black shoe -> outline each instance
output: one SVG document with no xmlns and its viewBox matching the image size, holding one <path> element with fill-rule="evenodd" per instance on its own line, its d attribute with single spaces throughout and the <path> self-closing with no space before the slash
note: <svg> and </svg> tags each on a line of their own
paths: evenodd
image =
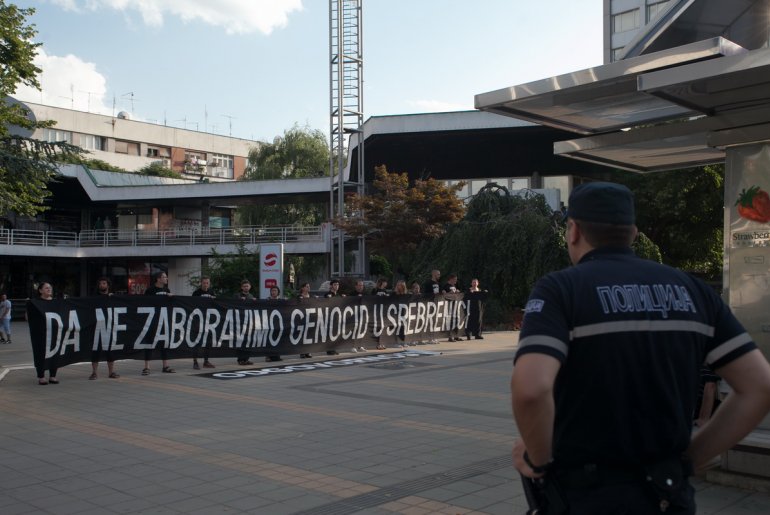
<svg viewBox="0 0 770 515">
<path fill-rule="evenodd" d="M 484 339 L 483 336 L 479 335 L 474 338 L 478 339 Z"/>
<path fill-rule="evenodd" d="M 309 353 L 302 353 L 304 354 L 300 354 L 300 358 L 312 358 L 312 355 Z"/>
<path fill-rule="evenodd" d="M 335 350 L 329 350 L 325 352 L 327 353 L 325 354 L 330 355 L 339 355 L 339 353 Z"/>
<path fill-rule="evenodd" d="M 273 362 L 282 361 L 282 358 L 279 356 L 267 356 L 265 360 L 267 362 Z"/>
</svg>

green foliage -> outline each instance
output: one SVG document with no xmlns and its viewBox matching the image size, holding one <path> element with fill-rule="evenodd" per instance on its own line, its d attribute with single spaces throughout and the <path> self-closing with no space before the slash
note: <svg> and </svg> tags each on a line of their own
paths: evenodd
<svg viewBox="0 0 770 515">
<path fill-rule="evenodd" d="M 37 32 L 34 25 L 27 23 L 27 18 L 33 15 L 35 10 L 31 8 L 23 9 L 0 0 L 0 185 L 0 216 L 14 210 L 19 215 L 32 216 L 47 209 L 44 205 L 45 199 L 51 195 L 46 185 L 57 175 L 56 163 L 64 156 L 75 157 L 81 152 L 78 148 L 62 142 L 54 143 L 38 141 L 23 137 L 10 136 L 10 127 L 15 126 L 30 130 L 53 126 L 51 121 L 34 121 L 24 106 L 8 98 L 16 92 L 19 83 L 40 89 L 37 77 L 41 70 L 32 63 L 41 44 L 32 42 Z"/>
<path fill-rule="evenodd" d="M 295 125 L 291 129 L 284 131 L 283 137 L 276 137 L 273 143 L 262 143 L 250 152 L 248 165 L 243 180 L 260 180 L 290 178 L 322 177 L 328 175 L 329 161 L 329 147 L 325 136 L 321 131 Z"/>
<path fill-rule="evenodd" d="M 393 277 L 393 271 L 390 262 L 383 256 L 376 254 L 370 254 L 369 259 L 369 265 L 370 273 L 372 276 L 388 278 L 389 279 Z"/>
<path fill-rule="evenodd" d="M 277 137 L 273 143 L 262 143 L 250 152 L 248 165 L 242 180 L 261 180 L 318 177 L 328 175 L 329 159 L 329 150 L 325 135 L 321 131 L 295 126 L 291 129 L 285 131 L 283 137 Z M 323 204 L 298 203 L 270 205 L 241 206 L 236 213 L 238 223 L 242 225 L 274 225 L 285 224 L 318 225 L 328 218 L 328 208 Z"/>
<path fill-rule="evenodd" d="M 252 252 L 247 249 L 244 242 L 238 242 L 236 246 L 236 253 L 219 254 L 213 247 L 207 265 L 203 268 L 202 274 L 211 277 L 211 289 L 216 296 L 226 298 L 233 297 L 240 289 L 240 281 L 248 278 L 252 284 L 252 294 L 258 296 L 257 288 L 260 280 L 260 265 L 258 252 Z M 296 286 L 317 276 L 326 266 L 325 255 L 286 255 L 285 260 L 285 270 L 287 274 L 291 263 L 295 269 Z M 195 276 L 190 279 L 190 284 L 197 288 L 200 283 L 200 276 Z M 291 296 L 291 292 L 286 291 L 286 296 Z M 281 285 L 283 292 L 286 285 Z"/>
<path fill-rule="evenodd" d="M 79 162 L 92 170 L 96 170 L 105 171 L 127 173 L 129 171 L 115 165 L 110 164 L 102 160 L 96 159 L 83 159 Z"/>
<path fill-rule="evenodd" d="M 497 314 L 497 322 L 509 315 L 515 307 L 524 305 L 535 282 L 546 273 L 569 265 L 564 236 L 564 229 L 541 195 L 533 193 L 523 196 L 511 195 L 508 190 L 495 184 L 489 184 L 473 197 L 468 206 L 465 218 L 460 222 L 449 227 L 444 235 L 434 240 L 423 243 L 413 255 L 410 277 L 426 279 L 430 269 L 437 268 L 445 275 L 452 272 L 458 274 L 463 290 L 473 277 L 478 278 L 482 288 L 490 291 L 488 322 Z"/>
<path fill-rule="evenodd" d="M 37 75 L 42 71 L 32 63 L 37 54 L 37 49 L 41 44 L 32 42 L 37 33 L 34 24 L 28 24 L 26 20 L 34 14 L 35 8 L 21 9 L 12 4 L 6 4 L 5 0 L 0 0 L 0 136 L 7 136 L 9 132 L 9 126 L 13 125 L 32 130 L 38 128 L 52 126 L 51 122 L 34 122 L 28 115 L 28 110 L 21 104 L 7 101 L 7 98 L 15 93 L 19 84 L 40 88 Z"/>
<path fill-rule="evenodd" d="M 683 269 L 704 274 L 709 277 L 719 277 L 722 271 L 723 254 L 723 223 L 724 165 L 711 165 L 706 167 L 646 174 L 637 174 L 619 171 L 613 180 L 625 184 L 634 192 L 636 200 L 637 227 L 659 245 L 664 263 Z"/>
<path fill-rule="evenodd" d="M 662 263 L 662 257 L 660 249 L 654 242 L 647 237 L 644 233 L 640 232 L 632 245 L 632 248 L 637 256 L 647 259 Z"/>
<path fill-rule="evenodd" d="M 22 216 L 33 216 L 47 209 L 44 202 L 51 194 L 47 187 L 48 183 L 58 175 L 57 162 L 62 155 L 73 157 L 82 151 L 77 147 L 62 142 L 52 143 L 22 137 L 2 136 L 0 140 L 0 193 L 0 215 L 13 211 Z"/>
<path fill-rule="evenodd" d="M 154 162 L 143 167 L 137 171 L 138 174 L 148 176 L 166 177 L 167 178 L 181 179 L 184 177 L 179 173 L 174 171 L 168 168 L 162 164 L 157 162 Z"/>
<path fill-rule="evenodd" d="M 256 289 L 259 279 L 259 257 L 257 253 L 252 253 L 246 249 L 245 243 L 239 242 L 236 246 L 236 253 L 219 254 L 213 247 L 211 255 L 208 259 L 208 264 L 202 271 L 203 275 L 208 275 L 211 279 L 211 290 L 219 297 L 233 297 L 240 289 L 240 281 L 248 278 L 252 284 L 252 288 Z M 196 287 L 200 284 L 200 276 L 191 278 L 190 284 Z"/>
</svg>

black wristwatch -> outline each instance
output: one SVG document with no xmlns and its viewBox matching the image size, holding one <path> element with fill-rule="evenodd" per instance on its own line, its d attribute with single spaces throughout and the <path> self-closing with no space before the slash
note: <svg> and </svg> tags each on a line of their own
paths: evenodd
<svg viewBox="0 0 770 515">
<path fill-rule="evenodd" d="M 523 455 L 523 459 L 526 464 L 537 474 L 545 474 L 551 467 L 552 461 L 547 462 L 545 465 L 538 466 L 533 464 L 526 450 Z"/>
</svg>

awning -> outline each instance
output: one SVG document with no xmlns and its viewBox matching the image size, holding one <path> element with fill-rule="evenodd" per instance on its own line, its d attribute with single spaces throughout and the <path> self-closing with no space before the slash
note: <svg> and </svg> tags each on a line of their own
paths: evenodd
<svg viewBox="0 0 770 515">
<path fill-rule="evenodd" d="M 745 49 L 723 38 L 714 38 L 680 47 L 530 83 L 480 94 L 475 96 L 475 108 L 518 118 L 582 134 L 596 134 L 635 126 L 643 123 L 683 117 L 694 112 L 689 108 L 638 90 L 637 77 L 641 74 L 711 59 L 743 53 Z"/>
</svg>

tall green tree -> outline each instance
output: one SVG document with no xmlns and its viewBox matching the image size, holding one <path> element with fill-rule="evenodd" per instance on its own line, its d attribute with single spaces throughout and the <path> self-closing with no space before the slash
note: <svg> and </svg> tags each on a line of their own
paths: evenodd
<svg viewBox="0 0 770 515">
<path fill-rule="evenodd" d="M 660 247 L 663 263 L 683 269 L 717 277 L 722 273 L 723 252 L 723 226 L 724 164 L 680 170 L 645 174 L 620 172 L 612 179 L 628 186 L 635 193 L 638 228 Z"/>
<path fill-rule="evenodd" d="M 285 131 L 283 136 L 276 137 L 272 143 L 262 143 L 250 152 L 247 168 L 242 180 L 262 180 L 322 177 L 328 175 L 329 159 L 329 149 L 325 135 L 320 131 L 296 126 Z M 327 209 L 324 204 L 289 203 L 271 205 L 243 206 L 237 210 L 238 222 L 243 225 L 266 225 L 289 224 L 318 225 L 327 219 Z"/>
<path fill-rule="evenodd" d="M 33 120 L 24 106 L 8 98 L 15 93 L 19 84 L 40 88 L 37 76 L 41 71 L 33 62 L 40 44 L 32 42 L 36 32 L 35 25 L 27 22 L 36 10 L 32 8 L 22 9 L 0 0 L 0 185 L 0 215 L 14 210 L 19 215 L 34 215 L 46 209 L 42 202 L 50 195 L 47 185 L 57 175 L 57 162 L 60 158 L 77 156 L 81 151 L 76 147 L 63 143 L 48 143 L 10 134 L 10 126 L 31 130 L 53 126 L 52 122 Z"/>
</svg>

